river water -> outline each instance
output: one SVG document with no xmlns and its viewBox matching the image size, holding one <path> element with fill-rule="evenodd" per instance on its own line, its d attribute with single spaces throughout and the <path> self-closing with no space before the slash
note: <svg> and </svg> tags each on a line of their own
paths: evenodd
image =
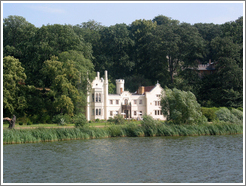
<svg viewBox="0 0 246 186">
<path fill-rule="evenodd" d="M 181 137 L 130 137 L 99 139 L 78 140 L 38 143 L 21 144 L 3 145 L 3 183 L 243 183 L 243 135 L 220 135 L 218 136 L 203 136 Z"/>
</svg>

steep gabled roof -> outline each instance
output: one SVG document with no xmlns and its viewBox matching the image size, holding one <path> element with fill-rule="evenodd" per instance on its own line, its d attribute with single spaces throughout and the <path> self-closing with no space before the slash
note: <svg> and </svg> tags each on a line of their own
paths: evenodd
<svg viewBox="0 0 246 186">
<path fill-rule="evenodd" d="M 145 87 L 144 88 L 145 93 L 146 92 L 150 92 L 155 86 L 147 86 Z"/>
</svg>

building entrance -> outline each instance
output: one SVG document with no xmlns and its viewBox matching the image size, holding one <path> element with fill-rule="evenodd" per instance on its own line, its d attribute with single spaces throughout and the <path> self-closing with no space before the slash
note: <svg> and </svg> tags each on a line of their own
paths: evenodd
<svg viewBox="0 0 246 186">
<path fill-rule="evenodd" d="M 124 110 L 124 114 L 125 112 L 124 116 L 125 118 L 129 118 L 129 110 Z"/>
</svg>

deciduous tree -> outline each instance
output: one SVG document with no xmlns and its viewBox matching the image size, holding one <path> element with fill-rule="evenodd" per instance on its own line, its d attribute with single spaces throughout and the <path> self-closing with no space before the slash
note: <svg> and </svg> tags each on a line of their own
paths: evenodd
<svg viewBox="0 0 246 186">
<path fill-rule="evenodd" d="M 24 73 L 24 69 L 21 64 L 21 62 L 17 59 L 11 56 L 7 56 L 3 58 L 3 114 L 6 115 L 12 115 L 14 114 L 18 116 L 23 115 L 24 110 L 27 106 L 26 102 L 25 93 L 25 87 L 24 89 L 25 84 L 26 74 Z"/>
</svg>

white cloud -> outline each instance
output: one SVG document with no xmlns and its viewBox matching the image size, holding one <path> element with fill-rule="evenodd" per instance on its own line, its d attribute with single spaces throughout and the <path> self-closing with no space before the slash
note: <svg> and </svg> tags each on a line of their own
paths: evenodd
<svg viewBox="0 0 246 186">
<path fill-rule="evenodd" d="M 35 10 L 42 11 L 48 13 L 65 13 L 65 10 L 57 8 L 52 7 L 48 5 L 29 5 L 28 7 Z"/>
</svg>

